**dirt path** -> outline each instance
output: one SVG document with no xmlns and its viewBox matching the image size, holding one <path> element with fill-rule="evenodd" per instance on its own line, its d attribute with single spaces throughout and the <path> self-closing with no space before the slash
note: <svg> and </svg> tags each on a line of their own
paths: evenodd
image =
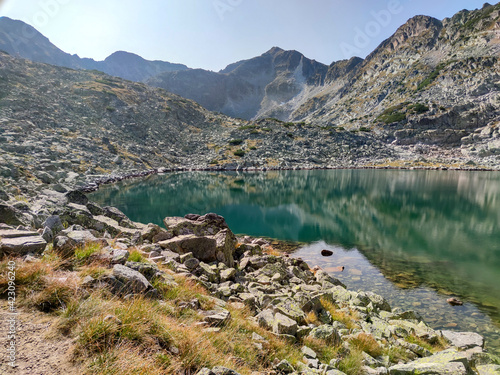
<svg viewBox="0 0 500 375">
<path fill-rule="evenodd" d="M 10 363 L 8 350 L 10 343 L 8 336 L 10 327 L 10 317 L 6 300 L 0 300 L 0 374 L 4 375 L 76 375 L 80 374 L 80 370 L 70 362 L 68 351 L 71 345 L 71 340 L 61 336 L 57 338 L 46 338 L 51 328 L 55 321 L 54 317 L 35 311 L 28 311 L 22 310 L 18 311 L 16 329 L 16 367 L 12 368 L 9 364 Z"/>
</svg>

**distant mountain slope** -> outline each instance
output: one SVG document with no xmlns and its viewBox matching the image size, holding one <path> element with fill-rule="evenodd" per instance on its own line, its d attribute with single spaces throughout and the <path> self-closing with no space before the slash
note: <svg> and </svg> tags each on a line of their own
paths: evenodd
<svg viewBox="0 0 500 375">
<path fill-rule="evenodd" d="M 217 73 L 206 71 L 201 69 L 178 72 L 166 72 L 149 79 L 147 83 L 196 101 L 210 110 L 218 111 L 235 117 L 252 118 L 274 117 L 285 120 L 310 94 L 317 87 L 324 83 L 328 67 L 313 60 L 308 59 L 297 51 L 286 51 L 275 47 L 258 57 L 234 63 Z"/>
<path fill-rule="evenodd" d="M 388 140 L 400 145 L 433 145 L 461 147 L 464 155 L 479 154 L 500 154 L 500 142 L 490 138 L 500 122 L 500 5 L 485 5 L 482 9 L 474 11 L 463 11 L 442 21 L 426 16 L 415 16 L 402 26 L 363 61 L 356 64 L 342 80 L 334 79 L 326 82 L 320 93 L 312 97 L 293 113 L 292 118 L 298 121 L 310 121 L 327 126 L 340 126 L 350 129 L 384 130 L 388 136 Z M 484 140 L 484 144 L 478 147 L 477 140 Z"/>
<path fill-rule="evenodd" d="M 34 28 L 21 21 L 13 20 L 7 17 L 0 17 L 0 49 L 5 51 L 12 55 L 26 58 L 33 61 L 45 63 L 77 69 L 94 69 L 99 70 L 111 75 L 135 81 L 143 81 L 150 77 L 166 71 L 181 70 L 189 69 L 184 65 L 160 61 L 148 61 L 137 55 L 131 53 L 120 51 L 111 55 L 103 61 L 96 61 L 92 59 L 78 57 L 78 55 L 71 55 L 64 52 L 51 43 L 50 40 L 45 37 Z"/>
</svg>

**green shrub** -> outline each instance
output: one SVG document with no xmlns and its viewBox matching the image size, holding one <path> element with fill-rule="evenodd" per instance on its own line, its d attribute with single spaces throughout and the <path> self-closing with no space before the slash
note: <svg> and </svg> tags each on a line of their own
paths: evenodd
<svg viewBox="0 0 500 375">
<path fill-rule="evenodd" d="M 440 72 L 444 69 L 447 64 L 445 63 L 440 63 L 431 73 L 427 78 L 418 85 L 417 90 L 417 91 L 421 91 L 433 82 L 439 76 Z"/>
<path fill-rule="evenodd" d="M 229 143 L 231 145 L 239 145 L 243 143 L 243 140 L 241 139 L 232 139 L 234 140 L 230 140 Z"/>
<path fill-rule="evenodd" d="M 426 112 L 429 111 L 429 107 L 423 104 L 419 103 L 418 103 L 411 107 L 416 113 L 421 114 Z"/>
<path fill-rule="evenodd" d="M 237 150 L 233 153 L 235 156 L 242 157 L 246 154 L 245 153 L 243 150 L 239 149 Z"/>
</svg>

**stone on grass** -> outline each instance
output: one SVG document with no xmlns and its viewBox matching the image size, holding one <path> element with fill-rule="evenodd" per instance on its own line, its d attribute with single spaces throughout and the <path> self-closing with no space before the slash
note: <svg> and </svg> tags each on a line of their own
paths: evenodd
<svg viewBox="0 0 500 375">
<path fill-rule="evenodd" d="M 221 326 L 227 324 L 231 318 L 231 316 L 230 312 L 226 310 L 223 310 L 213 314 L 205 317 L 204 320 L 206 322 L 210 325 L 213 326 Z"/>
<path fill-rule="evenodd" d="M 320 339 L 325 340 L 328 344 L 336 345 L 340 343 L 341 339 L 340 335 L 334 327 L 330 325 L 323 325 L 313 328 L 309 334 L 309 337 L 316 339 Z"/>
<path fill-rule="evenodd" d="M 123 291 L 124 294 L 133 293 L 131 294 L 143 293 L 152 288 L 152 286 L 146 278 L 146 277 L 139 272 L 132 269 L 122 265 L 118 264 L 113 266 L 113 276 L 118 280 L 124 283 L 126 290 Z"/>
<path fill-rule="evenodd" d="M 274 316 L 273 327 L 273 333 L 280 335 L 289 335 L 294 336 L 297 332 L 298 327 L 297 322 L 284 315 L 280 313 L 276 313 Z"/>
<path fill-rule="evenodd" d="M 0 255 L 5 254 L 15 256 L 23 256 L 29 253 L 42 253 L 46 246 L 48 244 L 38 232 L 22 231 L 6 229 L 7 230 L 0 230 Z"/>
</svg>

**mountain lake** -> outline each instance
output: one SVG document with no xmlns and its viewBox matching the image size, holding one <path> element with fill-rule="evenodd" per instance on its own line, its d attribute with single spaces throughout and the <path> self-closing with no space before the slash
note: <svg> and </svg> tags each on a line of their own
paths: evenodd
<svg viewBox="0 0 500 375">
<path fill-rule="evenodd" d="M 273 171 L 253 173 L 221 172 L 187 172 L 156 175 L 105 186 L 90 195 L 90 199 L 102 205 L 116 206 L 135 221 L 161 225 L 165 216 L 183 216 L 188 213 L 204 214 L 212 211 L 223 216 L 234 233 L 289 241 L 300 242 L 299 249 L 292 255 L 304 259 L 311 267 L 318 265 L 340 280 L 351 290 L 373 291 L 385 297 L 393 308 L 417 311 L 432 328 L 477 332 L 485 336 L 487 349 L 500 355 L 500 172 L 381 170 L 314 170 L 310 171 Z M 454 296 L 464 302 L 462 306 L 451 306 L 446 300 Z M 333 256 L 323 257 L 320 253 L 324 248 L 333 251 Z M 344 272 L 335 272 L 338 266 L 345 266 Z"/>
</svg>

